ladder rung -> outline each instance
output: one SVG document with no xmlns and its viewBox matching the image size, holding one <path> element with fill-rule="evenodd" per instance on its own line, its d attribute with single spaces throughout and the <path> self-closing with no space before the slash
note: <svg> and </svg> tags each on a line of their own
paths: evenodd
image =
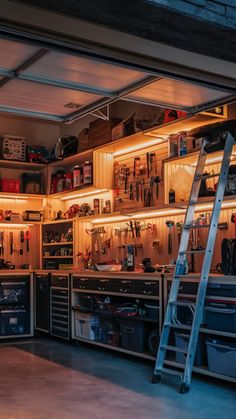
<svg viewBox="0 0 236 419">
<path fill-rule="evenodd" d="M 195 302 L 187 301 L 169 301 L 169 303 L 168 304 L 180 306 L 187 307 L 191 305 L 192 306 L 196 306 Z"/>
<path fill-rule="evenodd" d="M 194 205 L 198 204 L 197 203 L 197 200 L 190 200 L 189 202 L 189 206 Z"/>
<path fill-rule="evenodd" d="M 209 228 L 210 226 L 210 224 L 200 225 L 193 225 L 188 224 L 186 225 L 185 225 L 184 229 L 192 229 L 205 228 Z"/>
<path fill-rule="evenodd" d="M 191 331 L 192 327 L 191 325 L 185 325 L 181 324 L 181 325 L 173 323 L 165 323 L 164 326 L 166 327 L 180 329 L 187 330 Z"/>
<path fill-rule="evenodd" d="M 181 353 L 186 354 L 188 353 L 188 350 L 183 348 L 175 347 L 177 346 L 168 345 L 164 345 L 159 348 L 161 349 L 170 350 L 172 351 Z"/>
<path fill-rule="evenodd" d="M 194 181 L 196 181 L 204 179 L 208 179 L 216 177 L 219 177 L 220 175 L 220 173 L 215 173 L 217 174 L 207 175 L 200 175 L 195 177 Z"/>
</svg>

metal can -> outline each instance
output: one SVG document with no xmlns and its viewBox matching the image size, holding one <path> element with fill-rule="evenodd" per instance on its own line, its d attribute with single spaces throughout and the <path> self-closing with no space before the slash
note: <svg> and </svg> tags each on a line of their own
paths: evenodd
<svg viewBox="0 0 236 419">
<path fill-rule="evenodd" d="M 75 189 L 81 186 L 82 186 L 82 167 L 78 165 L 76 165 L 75 167 L 74 165 L 73 172 L 73 188 Z"/>
<path fill-rule="evenodd" d="M 93 167 L 92 162 L 88 161 L 86 161 L 83 166 L 83 185 L 92 184 L 93 176 Z"/>
</svg>

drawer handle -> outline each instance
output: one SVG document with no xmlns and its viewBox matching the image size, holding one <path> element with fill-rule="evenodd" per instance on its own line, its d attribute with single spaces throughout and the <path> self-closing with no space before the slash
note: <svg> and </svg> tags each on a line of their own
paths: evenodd
<svg viewBox="0 0 236 419">
<path fill-rule="evenodd" d="M 85 289 L 87 287 L 84 285 L 79 285 L 80 290 L 81 289 Z"/>
<path fill-rule="evenodd" d="M 128 290 L 126 289 L 120 288 L 120 292 L 125 293 L 127 293 Z"/>
<path fill-rule="evenodd" d="M 98 287 L 98 288 L 100 291 L 104 291 L 106 289 L 103 287 Z"/>
<path fill-rule="evenodd" d="M 149 291 L 143 290 L 143 294 L 150 295 L 152 294 L 152 291 Z"/>
<path fill-rule="evenodd" d="M 235 314 L 236 311 L 233 309 L 226 309 L 220 308 L 208 307 L 209 306 L 205 307 L 205 310 L 211 312 L 219 313 L 230 314 Z"/>
</svg>

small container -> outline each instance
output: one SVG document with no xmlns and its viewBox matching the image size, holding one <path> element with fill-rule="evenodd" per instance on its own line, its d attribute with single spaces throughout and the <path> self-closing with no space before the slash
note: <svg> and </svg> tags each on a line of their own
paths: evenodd
<svg viewBox="0 0 236 419">
<path fill-rule="evenodd" d="M 66 173 L 65 178 L 65 189 L 68 190 L 72 190 L 73 175 L 70 173 Z"/>
<path fill-rule="evenodd" d="M 95 198 L 93 201 L 94 212 L 96 216 L 97 215 L 100 213 L 100 203 L 99 199 Z"/>
<path fill-rule="evenodd" d="M 77 165 L 73 167 L 73 187 L 74 189 L 78 188 L 82 186 L 82 181 L 83 171 L 81 166 Z"/>
<path fill-rule="evenodd" d="M 85 185 L 92 184 L 93 176 L 93 167 L 92 162 L 88 161 L 86 161 L 83 166 L 83 184 Z"/>
<path fill-rule="evenodd" d="M 178 133 L 178 142 L 179 156 L 182 156 L 187 154 L 187 135 L 186 131 L 182 131 Z"/>
<path fill-rule="evenodd" d="M 53 194 L 57 192 L 57 176 L 56 174 L 52 174 L 51 179 L 51 194 Z"/>
<path fill-rule="evenodd" d="M 169 203 L 175 203 L 175 191 L 171 188 L 169 191 Z"/>
</svg>

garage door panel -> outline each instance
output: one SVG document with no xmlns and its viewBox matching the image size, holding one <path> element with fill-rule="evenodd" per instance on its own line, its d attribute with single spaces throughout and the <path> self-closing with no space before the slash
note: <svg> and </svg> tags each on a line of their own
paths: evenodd
<svg viewBox="0 0 236 419">
<path fill-rule="evenodd" d="M 169 105 L 181 107 L 186 108 L 190 108 L 217 100 L 218 100 L 227 96 L 227 92 L 218 91 L 210 88 L 192 84 L 172 79 L 161 79 L 157 81 L 137 90 L 131 94 L 126 96 L 126 99 L 146 101 L 146 102 L 150 101 L 153 103 L 164 103 Z"/>
<path fill-rule="evenodd" d="M 0 39 L 0 67 L 8 70 L 12 70 L 18 66 L 24 61 L 30 57 L 37 52 L 39 48 L 34 46 L 17 42 L 5 40 L 6 39 Z"/>
<path fill-rule="evenodd" d="M 47 113 L 63 116 L 69 114 L 74 111 L 73 105 L 78 104 L 78 109 L 88 105 L 102 98 L 102 96 L 88 93 L 80 92 L 69 89 L 67 89 L 20 80 L 13 80 L 1 87 L 0 102 L 0 106 L 14 108 L 20 108 L 26 110 Z"/>
</svg>

